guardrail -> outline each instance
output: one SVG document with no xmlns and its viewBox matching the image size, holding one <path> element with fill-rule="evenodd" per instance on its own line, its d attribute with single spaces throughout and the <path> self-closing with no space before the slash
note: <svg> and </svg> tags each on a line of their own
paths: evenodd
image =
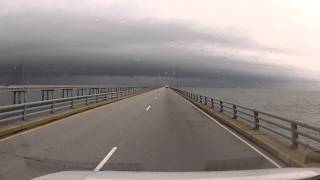
<svg viewBox="0 0 320 180">
<path fill-rule="evenodd" d="M 96 103 L 101 101 L 115 98 L 122 97 L 137 93 L 145 90 L 147 88 L 129 88 L 124 91 L 110 92 L 97 94 L 78 96 L 69 97 L 65 98 L 53 99 L 40 101 L 17 104 L 4 106 L 0 106 L 0 123 L 17 120 L 26 120 L 31 117 L 34 116 L 47 113 L 54 113 L 60 111 L 68 109 L 76 107 L 74 106 L 88 105 L 91 103 Z"/>
<path fill-rule="evenodd" d="M 135 87 L 124 87 L 106 86 L 88 85 L 14 85 L 10 86 L 0 86 L 0 91 L 7 91 L 24 90 L 33 90 L 50 89 L 67 89 L 86 88 L 107 89 L 118 89 L 118 90 L 126 88 L 137 88 Z"/>
<path fill-rule="evenodd" d="M 12 95 L 12 100 L 5 98 L 4 97 L 5 101 L 0 102 L 0 106 L 10 104 L 12 101 L 12 104 L 18 104 L 41 100 L 48 100 L 56 98 L 60 98 L 72 97 L 76 94 L 78 96 L 97 94 L 102 93 L 122 91 L 125 91 L 136 88 L 138 87 L 125 87 L 103 86 L 96 86 L 90 85 L 84 86 L 68 85 L 70 86 L 64 85 L 20 85 L 18 86 L 0 86 L 0 99 L 4 96 L 8 96 L 11 91 Z"/>
<path fill-rule="evenodd" d="M 258 130 L 262 129 L 268 133 L 272 133 L 277 136 L 283 138 L 289 142 L 291 149 L 297 149 L 301 145 L 307 149 L 314 151 L 320 151 L 320 128 L 304 123 L 293 120 L 288 119 L 265 112 L 260 111 L 240 105 L 225 101 L 209 97 L 186 91 L 178 89 L 172 89 L 177 92 L 191 99 L 207 106 L 220 112 L 228 115 L 234 119 L 241 120 L 251 125 L 253 130 Z"/>
</svg>

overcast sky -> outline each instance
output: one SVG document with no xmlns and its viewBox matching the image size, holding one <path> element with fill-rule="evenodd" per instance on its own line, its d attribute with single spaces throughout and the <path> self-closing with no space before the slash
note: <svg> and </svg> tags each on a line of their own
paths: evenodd
<svg viewBox="0 0 320 180">
<path fill-rule="evenodd" d="M 79 63 L 86 67 L 115 67 L 122 66 L 124 74 L 133 71 L 132 66 L 136 67 L 135 71 L 148 72 L 145 68 L 149 68 L 155 71 L 159 67 L 161 72 L 183 70 L 190 76 L 198 76 L 212 72 L 218 73 L 222 71 L 226 72 L 268 76 L 304 77 L 316 79 L 320 76 L 320 61 L 316 58 L 320 57 L 320 1 L 314 0 L 302 1 L 294 0 L 226 0 L 222 1 L 206 0 L 193 1 L 183 0 L 167 0 L 155 1 L 145 0 L 135 1 L 118 0 L 114 1 L 100 0 L 81 1 L 74 0 L 0 0 L 0 62 L 32 61 L 55 62 Z"/>
</svg>

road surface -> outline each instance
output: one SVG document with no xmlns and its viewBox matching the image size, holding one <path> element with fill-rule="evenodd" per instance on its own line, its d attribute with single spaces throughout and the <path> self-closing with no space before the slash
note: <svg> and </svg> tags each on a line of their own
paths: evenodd
<svg viewBox="0 0 320 180">
<path fill-rule="evenodd" d="M 201 112 L 172 90 L 165 88 L 161 88 L 137 96 L 120 101 L 79 114 L 64 119 L 20 134 L 7 139 L 0 140 L 0 179 L 28 179 L 59 171 L 70 170 L 116 170 L 139 171 L 205 171 L 251 169 L 276 168 L 275 164 L 266 158 Z"/>
</svg>

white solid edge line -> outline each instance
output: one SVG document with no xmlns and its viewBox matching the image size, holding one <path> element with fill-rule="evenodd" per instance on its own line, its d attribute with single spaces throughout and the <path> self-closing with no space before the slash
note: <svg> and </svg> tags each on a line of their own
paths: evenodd
<svg viewBox="0 0 320 180">
<path fill-rule="evenodd" d="M 96 172 L 100 171 L 101 168 L 105 165 L 112 155 L 117 149 L 117 147 L 113 147 L 111 150 L 106 156 L 97 166 L 94 170 L 94 172 Z"/>
<path fill-rule="evenodd" d="M 282 168 L 282 166 L 277 163 L 266 155 L 259 150 L 255 147 L 239 136 L 229 129 L 227 128 L 222 124 L 215 119 L 199 108 L 192 103 L 187 100 L 184 98 L 185 101 L 190 104 L 194 107 L 199 111 L 205 115 L 220 126 L 224 129 L 230 133 L 242 142 L 249 146 L 251 148 L 259 154 L 269 161 L 278 168 Z"/>
<path fill-rule="evenodd" d="M 151 107 L 150 104 L 146 109 L 147 112 Z"/>
</svg>

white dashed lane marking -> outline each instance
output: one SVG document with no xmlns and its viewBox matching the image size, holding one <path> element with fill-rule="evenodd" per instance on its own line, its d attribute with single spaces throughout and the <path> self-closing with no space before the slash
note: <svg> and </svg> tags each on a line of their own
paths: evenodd
<svg viewBox="0 0 320 180">
<path fill-rule="evenodd" d="M 117 147 L 113 147 L 110 151 L 105 157 L 97 166 L 94 170 L 96 172 L 100 171 L 101 168 L 105 165 L 112 155 L 117 149 Z"/>
</svg>

